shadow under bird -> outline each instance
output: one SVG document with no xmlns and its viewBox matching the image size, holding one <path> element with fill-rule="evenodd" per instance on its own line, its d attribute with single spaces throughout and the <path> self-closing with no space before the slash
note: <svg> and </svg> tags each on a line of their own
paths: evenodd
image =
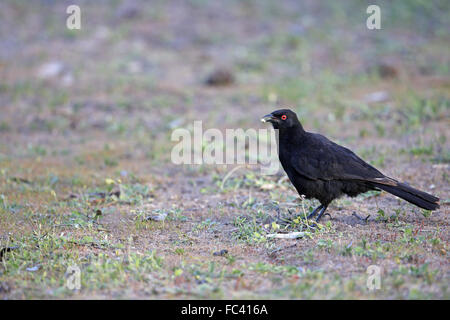
<svg viewBox="0 0 450 320">
<path fill-rule="evenodd" d="M 295 113 L 288 109 L 281 109 L 264 116 L 261 121 L 271 123 L 275 129 L 279 129 L 278 153 L 281 164 L 295 188 L 300 195 L 305 195 L 307 199 L 315 198 L 320 201 L 320 205 L 306 218 L 312 218 L 318 213 L 316 221 L 319 221 L 330 203 L 335 199 L 345 195 L 352 197 L 371 190 L 384 190 L 409 202 L 423 209 L 432 210 L 439 208 L 439 198 L 414 188 L 405 183 L 400 182 L 383 174 L 378 170 L 360 158 L 352 151 L 331 141 L 322 135 L 305 131 Z"/>
</svg>

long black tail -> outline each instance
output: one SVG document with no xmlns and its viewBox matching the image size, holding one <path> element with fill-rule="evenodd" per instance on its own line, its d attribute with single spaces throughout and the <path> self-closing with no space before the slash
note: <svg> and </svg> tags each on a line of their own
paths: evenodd
<svg viewBox="0 0 450 320">
<path fill-rule="evenodd" d="M 406 184 L 398 182 L 397 186 L 388 185 L 375 183 L 373 185 L 377 187 L 401 198 L 417 206 L 427 210 L 436 210 L 439 206 L 439 198 L 419 190 L 415 189 L 411 187 Z"/>
</svg>

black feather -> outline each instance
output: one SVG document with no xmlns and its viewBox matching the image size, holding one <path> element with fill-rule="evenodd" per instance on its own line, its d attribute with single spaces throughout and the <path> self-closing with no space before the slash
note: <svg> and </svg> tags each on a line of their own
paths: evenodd
<svg viewBox="0 0 450 320">
<path fill-rule="evenodd" d="M 419 190 L 413 188 L 405 184 L 400 183 L 396 186 L 385 185 L 381 184 L 376 184 L 375 182 L 374 186 L 388 192 L 401 198 L 421 208 L 428 210 L 435 210 L 439 208 L 439 202 L 438 204 L 439 199 L 431 195 Z"/>
<path fill-rule="evenodd" d="M 411 187 L 386 176 L 378 170 L 360 158 L 350 150 L 331 141 L 322 135 L 308 132 L 304 130 L 295 113 L 287 109 L 281 109 L 273 112 L 262 119 L 271 122 L 274 128 L 279 130 L 279 159 L 290 180 L 300 195 L 304 195 L 308 198 L 314 198 L 320 200 L 321 208 L 318 221 L 325 211 L 330 202 L 344 195 L 353 197 L 370 190 L 384 190 L 424 209 L 433 210 L 439 208 L 439 198 Z"/>
</svg>

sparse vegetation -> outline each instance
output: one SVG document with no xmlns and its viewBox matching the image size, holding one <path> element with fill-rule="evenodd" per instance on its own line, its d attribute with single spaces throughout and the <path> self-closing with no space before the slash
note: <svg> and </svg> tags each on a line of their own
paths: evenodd
<svg viewBox="0 0 450 320">
<path fill-rule="evenodd" d="M 3 1 L 0 6 L 0 299 L 73 298 L 366 299 L 449 299 L 449 236 L 448 227 L 450 141 L 448 127 L 450 116 L 449 97 L 448 1 L 382 1 L 383 30 L 371 31 L 365 29 L 366 5 L 365 1 L 253 1 L 130 1 L 129 6 L 138 6 L 137 15 L 130 18 L 120 10 L 124 1 L 82 2 L 83 22 L 82 31 L 65 29 L 64 3 L 53 1 Z M 308 130 L 321 132 L 353 150 L 383 172 L 441 197 L 441 209 L 430 213 L 375 190 L 351 200 L 344 198 L 334 201 L 320 225 L 303 219 L 317 204 L 300 198 L 284 175 L 262 176 L 258 165 L 234 166 L 195 165 L 177 166 L 170 162 L 172 129 L 180 127 L 191 129 L 194 120 L 203 120 L 203 128 L 258 128 L 261 116 L 284 104 L 295 110 Z M 205 86 L 206 75 L 225 64 L 232 80 L 220 86 Z M 367 268 L 372 264 L 381 267 L 381 290 L 367 289 Z M 81 289 L 68 289 L 69 266 L 77 266 L 81 272 Z M 41 69 L 50 63 L 61 70 L 53 76 L 43 76 Z M 268 235 L 294 233 L 300 235 L 294 239 L 278 239 Z"/>
</svg>

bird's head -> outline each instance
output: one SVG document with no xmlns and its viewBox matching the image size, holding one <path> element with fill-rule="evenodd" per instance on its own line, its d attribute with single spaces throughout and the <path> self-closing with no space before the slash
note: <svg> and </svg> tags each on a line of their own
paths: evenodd
<svg viewBox="0 0 450 320">
<path fill-rule="evenodd" d="M 301 125 L 297 117 L 296 113 L 289 109 L 282 109 L 274 111 L 273 112 L 265 116 L 260 120 L 263 122 L 268 122 L 272 123 L 273 127 L 276 129 L 282 129 L 295 127 L 300 126 L 301 128 Z"/>
</svg>

